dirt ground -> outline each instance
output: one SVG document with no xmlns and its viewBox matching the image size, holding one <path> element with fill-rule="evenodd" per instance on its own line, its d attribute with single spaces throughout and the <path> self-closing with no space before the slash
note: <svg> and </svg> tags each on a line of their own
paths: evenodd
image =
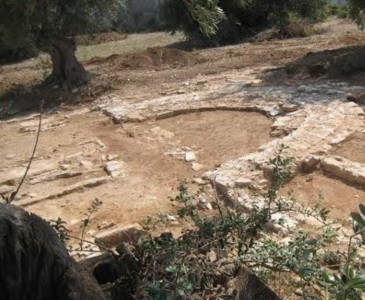
<svg viewBox="0 0 365 300">
<path fill-rule="evenodd" d="M 306 205 L 312 206 L 319 203 L 321 205 L 330 209 L 332 217 L 342 220 L 347 220 L 351 211 L 358 211 L 358 207 L 360 203 L 364 203 L 365 199 L 365 190 L 364 186 L 344 181 L 319 171 L 308 174 L 302 174 L 291 180 L 283 190 L 282 195 L 289 193 L 293 193 L 297 200 Z M 365 163 L 365 135 L 362 131 L 352 135 L 330 151 L 330 155 L 337 156 L 341 156 L 351 161 Z"/>
<path fill-rule="evenodd" d="M 104 167 L 107 155 L 117 155 L 119 160 L 125 163 L 122 176 L 108 179 L 106 183 L 28 206 L 27 208 L 48 219 L 60 217 L 68 222 L 68 226 L 77 232 L 90 203 L 96 197 L 105 202 L 94 216 L 90 231 L 105 223 L 125 224 L 140 222 L 148 216 L 173 211 L 168 197 L 174 195 L 179 179 L 185 179 L 190 183 L 196 177 L 226 161 L 257 150 L 259 146 L 269 141 L 271 120 L 257 113 L 220 111 L 189 114 L 163 120 L 117 125 L 99 112 L 76 113 L 90 107 L 97 97 L 111 92 L 132 103 L 165 95 L 198 91 L 202 86 L 213 83 L 219 74 L 248 67 L 275 66 L 275 70 L 262 75 L 263 84 L 287 84 L 327 80 L 327 73 L 314 77 L 308 72 L 285 72 L 285 65 L 299 61 L 309 53 L 325 53 L 329 50 L 346 51 L 346 47 L 363 45 L 365 34 L 348 21 L 331 20 L 317 26 L 319 34 L 308 37 L 285 40 L 258 40 L 231 46 L 187 52 L 168 46 L 143 45 L 137 50 L 122 54 L 115 50 L 115 41 L 106 43 L 104 53 L 83 61 L 92 76 L 90 85 L 72 93 L 66 93 L 54 87 L 43 87 L 37 85 L 49 70 L 49 63 L 45 56 L 17 64 L 0 67 L 0 114 L 7 122 L 0 123 L 0 169 L 3 173 L 10 168 L 26 164 L 32 149 L 36 132 L 19 130 L 27 125 L 22 121 L 10 122 L 21 111 L 25 117 L 32 113 L 41 99 L 45 99 L 46 117 L 62 124 L 42 133 L 36 159 L 82 173 L 71 177 L 37 182 L 37 176 L 29 177 L 21 191 L 22 198 L 34 198 L 52 193 L 83 180 L 107 176 Z M 350 185 L 319 173 L 296 176 L 286 188 L 295 190 L 303 203 L 315 203 L 320 193 L 322 203 L 332 208 L 335 217 L 345 218 L 365 197 L 365 192 L 362 187 Z M 343 156 L 364 163 L 365 142 L 363 133 L 359 133 L 334 150 L 334 154 Z M 183 160 L 181 149 L 192 149 L 197 155 L 198 170 L 193 170 L 192 164 Z M 362 74 L 340 79 L 354 84 L 364 84 Z M 209 77 L 209 82 L 201 85 L 191 85 L 190 80 Z M 128 37 L 117 44 L 121 47 L 132 37 Z M 6 183 L 14 187 L 18 182 Z"/>
<path fill-rule="evenodd" d="M 125 40 L 128 36 L 127 34 L 123 34 L 115 31 L 110 31 L 112 32 L 105 32 L 95 35 L 92 34 L 80 35 L 76 37 L 76 42 L 78 46 L 85 45 L 94 45 L 116 41 Z"/>
<path fill-rule="evenodd" d="M 195 177 L 200 177 L 204 172 L 226 161 L 254 151 L 262 144 L 270 140 L 270 120 L 257 113 L 227 112 L 222 111 L 189 114 L 163 120 L 121 125 L 114 125 L 109 118 L 97 112 L 85 115 L 71 116 L 64 125 L 48 131 L 42 132 L 36 160 L 70 166 L 70 170 L 80 170 L 83 174 L 69 178 L 31 184 L 35 181 L 32 175 L 21 191 L 23 197 L 33 197 L 56 192 L 62 187 L 69 186 L 83 179 L 106 176 L 103 166 L 102 155 L 115 155 L 128 166 L 122 177 L 110 180 L 106 184 L 66 196 L 32 205 L 28 209 L 48 219 L 56 219 L 60 217 L 70 224 L 70 229 L 78 230 L 80 222 L 94 198 L 99 198 L 104 204 L 93 220 L 95 226 L 104 222 L 124 225 L 142 221 L 149 216 L 170 212 L 172 208 L 168 197 L 173 196 L 180 180 L 185 180 L 190 184 Z M 9 159 L 0 161 L 0 169 L 5 169 L 10 165 L 26 164 L 34 141 L 35 132 L 19 134 L 19 123 L 2 126 L 0 151 Z M 193 170 L 191 163 L 185 161 L 179 152 L 181 148 L 193 149 L 197 156 L 198 170 Z M 98 139 L 106 146 L 107 151 L 100 152 L 97 145 L 89 142 L 94 139 Z M 19 147 L 20 139 L 23 146 Z"/>
</svg>

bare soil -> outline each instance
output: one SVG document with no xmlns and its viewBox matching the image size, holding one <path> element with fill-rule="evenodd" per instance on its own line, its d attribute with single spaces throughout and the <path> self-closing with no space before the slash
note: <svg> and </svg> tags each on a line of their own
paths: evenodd
<svg viewBox="0 0 365 300">
<path fill-rule="evenodd" d="M 164 120 L 121 125 L 113 124 L 109 118 L 96 112 L 68 116 L 64 124 L 41 134 L 41 140 L 37 154 L 37 160 L 48 160 L 82 170 L 82 175 L 70 178 L 34 184 L 27 181 L 21 192 L 25 198 L 34 193 L 41 195 L 52 192 L 85 179 L 104 176 L 102 155 L 115 154 L 127 165 L 124 176 L 115 178 L 102 185 L 29 206 L 28 209 L 48 219 L 60 217 L 66 220 L 74 230 L 78 231 L 81 220 L 92 200 L 97 196 L 105 203 L 95 216 L 92 229 L 104 222 L 123 224 L 139 222 L 148 216 L 173 209 L 168 197 L 174 194 L 178 180 L 186 178 L 188 182 L 223 162 L 257 150 L 259 146 L 270 140 L 270 120 L 256 113 L 229 112 L 222 111 L 184 115 Z M 45 56 L 14 65 L 2 66 L 0 70 L 0 114 L 6 119 L 11 119 L 22 110 L 26 114 L 33 112 L 41 99 L 45 99 L 47 112 L 58 111 L 60 115 L 49 115 L 61 121 L 71 112 L 89 106 L 98 96 L 112 92 L 129 102 L 136 102 L 168 94 L 198 91 L 202 86 L 188 84 L 192 79 L 210 77 L 208 85 L 215 80 L 213 76 L 248 67 L 275 66 L 276 70 L 262 74 L 263 84 L 287 84 L 325 80 L 330 76 L 326 71 L 311 77 L 310 66 L 317 64 L 317 59 L 302 61 L 307 57 L 321 56 L 323 61 L 333 61 L 332 57 L 349 51 L 348 46 L 358 47 L 365 42 L 365 34 L 348 21 L 330 20 L 318 26 L 319 34 L 308 37 L 285 40 L 258 40 L 231 46 L 187 52 L 163 45 L 143 44 L 146 35 L 141 35 L 139 48 L 122 54 L 120 49 L 131 37 L 116 43 L 106 43 L 101 56 L 98 52 L 93 56 L 79 54 L 92 76 L 90 85 L 72 93 L 66 93 L 56 87 L 38 86 L 50 66 Z M 361 187 L 349 185 L 319 173 L 294 177 L 288 186 L 298 193 L 298 199 L 304 203 L 316 203 L 319 190 L 323 196 L 322 203 L 333 208 L 334 216 L 344 218 L 364 198 L 365 194 Z M 25 133 L 19 131 L 21 123 L 0 123 L 0 169 L 4 170 L 27 162 L 35 137 L 35 132 Z M 337 154 L 364 163 L 364 135 L 358 133 L 335 150 Z M 202 167 L 199 171 L 194 171 L 190 163 L 165 153 L 181 147 L 189 147 L 195 152 Z M 363 73 L 355 77 L 341 77 L 342 81 L 363 85 Z M 92 142 L 96 138 L 106 145 L 106 150 L 101 150 Z M 80 155 L 68 162 L 66 157 L 81 152 Z M 85 47 L 85 51 L 92 49 Z M 291 72 L 287 72 L 289 65 Z"/>
<path fill-rule="evenodd" d="M 314 173 L 296 176 L 282 191 L 282 195 L 287 195 L 288 192 L 297 199 L 300 203 L 313 207 L 318 204 L 331 210 L 330 216 L 335 219 L 342 221 L 347 220 L 351 211 L 358 211 L 358 206 L 360 203 L 364 203 L 365 197 L 365 192 L 363 187 L 358 185 L 354 185 L 329 176 L 320 172 L 314 172 Z"/>
<path fill-rule="evenodd" d="M 341 220 L 347 220 L 351 211 L 358 211 L 358 207 L 360 203 L 364 203 L 365 199 L 365 187 L 357 184 L 353 184 L 323 173 L 318 171 L 308 174 L 302 174 L 297 176 L 292 180 L 287 185 L 282 191 L 282 195 L 291 194 L 300 202 L 310 206 L 318 204 L 331 210 L 331 216 Z M 341 156 L 349 160 L 356 162 L 365 163 L 365 134 L 361 131 L 350 136 L 344 141 L 330 150 L 329 155 L 337 156 Z"/>
<path fill-rule="evenodd" d="M 270 120 L 260 114 L 238 112 L 221 111 L 189 114 L 167 119 L 134 124 L 114 125 L 109 118 L 99 113 L 71 116 L 65 125 L 42 133 L 36 159 L 70 165 L 70 170 L 81 170 L 83 174 L 75 177 L 32 184 L 27 182 L 22 189 L 23 198 L 34 194 L 41 195 L 55 193 L 62 188 L 77 183 L 83 179 L 106 176 L 103 166 L 102 155 L 118 155 L 118 159 L 124 162 L 126 166 L 123 176 L 110 180 L 106 184 L 52 200 L 45 201 L 29 206 L 28 209 L 48 219 L 62 218 L 71 224 L 70 228 L 78 231 L 78 227 L 92 200 L 96 197 L 105 202 L 93 222 L 95 226 L 105 221 L 124 225 L 135 222 L 142 222 L 147 216 L 170 212 L 172 208 L 168 197 L 173 196 L 180 180 L 186 180 L 189 185 L 195 177 L 200 177 L 204 172 L 226 161 L 254 151 L 262 144 L 270 140 Z M 5 125 L 1 134 L 2 143 L 0 150 L 5 155 L 14 153 L 16 157 L 0 161 L 0 168 L 5 169 L 10 166 L 26 163 L 34 140 L 35 132 L 23 134 L 19 133 L 19 123 Z M 201 165 L 199 170 L 193 171 L 191 163 L 185 161 L 184 156 L 177 151 L 182 148 L 189 148 L 197 154 L 197 162 Z M 98 146 L 90 142 L 97 139 L 103 142 L 108 149 L 104 152 L 98 151 Z M 23 146 L 19 146 L 20 139 Z"/>
<path fill-rule="evenodd" d="M 85 45 L 94 45 L 116 41 L 125 40 L 129 36 L 126 34 L 120 33 L 115 31 L 111 31 L 109 32 L 105 32 L 97 34 L 90 34 L 80 35 L 76 37 L 76 42 L 78 46 Z"/>
<path fill-rule="evenodd" d="M 363 132 L 359 132 L 350 136 L 343 142 L 331 150 L 331 154 L 336 155 L 338 155 L 346 158 L 349 160 L 358 162 L 363 163 L 365 163 L 365 133 Z"/>
</svg>

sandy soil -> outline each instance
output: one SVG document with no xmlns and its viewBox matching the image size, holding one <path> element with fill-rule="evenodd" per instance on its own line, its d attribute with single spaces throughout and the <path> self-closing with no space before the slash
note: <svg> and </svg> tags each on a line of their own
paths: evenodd
<svg viewBox="0 0 365 300">
<path fill-rule="evenodd" d="M 39 214 L 48 219 L 60 217 L 69 223 L 71 229 L 77 229 L 92 200 L 96 197 L 105 202 L 93 221 L 94 226 L 105 222 L 124 225 L 141 221 L 148 216 L 173 211 L 168 197 L 173 196 L 180 180 L 185 180 L 190 184 L 195 177 L 200 177 L 204 172 L 226 161 L 254 151 L 262 144 L 270 140 L 270 120 L 257 113 L 232 112 L 220 111 L 189 114 L 167 119 L 134 124 L 114 125 L 109 118 L 97 112 L 69 117 L 64 125 L 42 133 L 37 154 L 36 161 L 45 161 L 49 164 L 67 165 L 69 170 L 78 170 L 82 172 L 79 176 L 36 183 L 31 176 L 21 190 L 23 198 L 40 196 L 55 193 L 63 188 L 79 182 L 83 179 L 94 178 L 106 176 L 102 155 L 118 155 L 118 160 L 123 161 L 126 166 L 123 176 L 110 180 L 103 185 L 29 206 L 28 209 Z M 19 133 L 19 123 L 1 125 L 1 151 L 7 159 L 0 162 L 1 169 L 26 163 L 34 142 L 35 132 L 27 133 Z M 199 170 L 194 171 L 191 164 L 183 159 L 183 155 L 176 150 L 188 147 L 196 153 Z M 100 150 L 97 144 L 89 142 L 97 139 L 106 146 L 106 150 Z M 19 146 L 20 139 L 23 146 Z"/>
<path fill-rule="evenodd" d="M 297 176 L 291 181 L 287 185 L 282 192 L 282 196 L 291 193 L 302 203 L 313 206 L 318 203 L 323 206 L 329 208 L 333 217 L 343 220 L 348 219 L 350 211 L 358 211 L 358 205 L 365 202 L 365 186 L 350 183 L 317 171 L 309 174 L 304 174 Z M 365 163 L 365 136 L 363 132 L 359 132 L 352 135 L 343 142 L 332 149 L 328 154 L 335 156 L 341 156 L 351 161 Z"/>
</svg>

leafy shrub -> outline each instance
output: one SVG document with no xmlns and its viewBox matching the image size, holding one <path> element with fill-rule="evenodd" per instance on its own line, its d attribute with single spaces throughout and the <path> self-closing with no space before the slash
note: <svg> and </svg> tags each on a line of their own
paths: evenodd
<svg viewBox="0 0 365 300">
<path fill-rule="evenodd" d="M 333 16 L 344 19 L 349 17 L 349 9 L 347 5 L 340 5 L 332 3 L 330 3 L 327 8 L 328 14 L 328 15 Z"/>
<path fill-rule="evenodd" d="M 365 24 L 365 2 L 362 0 L 348 0 L 349 9 L 349 13 L 350 17 L 354 20 L 361 29 L 363 29 Z"/>
<path fill-rule="evenodd" d="M 358 261 L 357 252 L 365 243 L 365 206 L 360 205 L 360 212 L 351 213 L 354 233 L 349 236 L 347 251 L 343 252 L 329 250 L 328 246 L 336 240 L 337 230 L 328 219 L 329 210 L 317 206 L 313 209 L 303 208 L 294 201 L 283 200 L 276 192 L 291 178 L 290 167 L 292 159 L 286 156 L 286 148 L 282 146 L 275 157 L 268 162 L 272 170 L 269 189 L 259 204 L 252 207 L 249 212 L 239 204 L 232 210 L 227 209 L 218 193 L 215 205 L 218 214 L 211 216 L 204 216 L 195 205 L 200 196 L 201 190 L 196 194 L 190 194 L 185 184 L 180 183 L 178 195 L 172 200 L 178 203 L 178 215 L 182 218 L 189 218 L 194 226 L 178 238 L 173 238 L 172 234 L 166 233 L 156 238 L 148 238 L 138 245 L 136 255 L 144 266 L 141 276 L 141 286 L 146 299 L 182 299 L 218 297 L 224 298 L 229 296 L 223 286 L 227 285 L 233 274 L 231 270 L 243 264 L 258 275 L 269 280 L 271 274 L 280 274 L 288 278 L 287 285 L 296 287 L 304 299 L 330 299 L 343 300 L 347 299 L 360 300 L 365 287 L 365 276 Z M 322 232 L 315 235 L 307 231 L 299 230 L 286 242 L 280 242 L 264 234 L 265 227 L 275 214 L 280 212 L 301 214 L 306 217 L 311 216 L 323 223 Z M 285 219 L 278 222 L 285 226 Z"/>
<path fill-rule="evenodd" d="M 248 208 L 236 201 L 233 208 L 226 205 L 224 193 L 216 188 L 214 207 L 216 213 L 207 215 L 200 211 L 197 204 L 204 191 L 200 190 L 195 194 L 191 194 L 184 182 L 180 183 L 177 196 L 171 200 L 177 204 L 177 213 L 180 218 L 189 220 L 193 226 L 176 239 L 169 231 L 157 237 L 148 236 L 140 240 L 138 244 L 130 245 L 122 244 L 120 248 L 127 248 L 122 252 L 121 259 L 127 254 L 137 263 L 138 270 L 133 270 L 133 276 L 127 272 L 108 287 L 123 290 L 122 285 L 133 286 L 127 290 L 131 298 L 144 299 L 232 299 L 231 280 L 243 265 L 269 283 L 272 275 L 284 277 L 287 285 L 295 288 L 297 294 L 307 299 L 360 300 L 365 288 L 365 275 L 359 253 L 365 244 L 365 205 L 360 204 L 358 212 L 351 213 L 352 231 L 348 236 L 347 249 L 332 250 L 338 235 L 339 227 L 335 227 L 332 221 L 328 219 L 329 210 L 318 205 L 313 208 L 303 207 L 293 199 L 282 199 L 277 192 L 292 177 L 291 170 L 293 160 L 287 153 L 288 147 L 280 145 L 275 156 L 268 161 L 269 183 L 267 191 L 262 195 L 253 196 L 252 206 Z M 287 215 L 293 213 L 305 218 L 310 217 L 317 219 L 322 225 L 313 232 L 297 229 L 285 241 L 280 239 L 280 235 L 270 235 L 264 230 L 278 212 Z M 87 226 L 91 216 L 101 203 L 95 199 L 82 225 Z M 63 239 L 68 235 L 61 220 L 57 220 L 54 225 Z M 287 221 L 283 218 L 276 222 L 285 228 Z"/>
<path fill-rule="evenodd" d="M 199 39 L 209 43 L 225 43 L 238 41 L 248 35 L 256 32 L 266 27 L 276 25 L 284 26 L 288 24 L 290 20 L 290 16 L 295 16 L 300 19 L 305 20 L 309 22 L 321 20 L 325 17 L 326 0 L 311 0 L 305 1 L 285 0 L 273 0 L 269 1 L 261 0 L 234 0 L 230 1 L 218 0 L 183 0 L 179 1 L 169 0 L 165 0 L 162 6 L 163 17 L 167 25 L 167 27 L 172 33 L 178 30 L 184 31 L 190 39 Z"/>
<path fill-rule="evenodd" d="M 26 59 L 36 56 L 40 52 L 34 47 L 35 46 L 30 44 L 20 47 L 13 47 L 9 45 L 5 44 L 5 42 L 1 40 L 1 36 L 0 39 L 0 63 L 10 63 L 15 62 Z"/>
</svg>

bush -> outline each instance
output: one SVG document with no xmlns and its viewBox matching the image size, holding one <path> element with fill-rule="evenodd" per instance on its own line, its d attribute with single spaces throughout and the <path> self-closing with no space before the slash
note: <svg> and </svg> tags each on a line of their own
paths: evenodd
<svg viewBox="0 0 365 300">
<path fill-rule="evenodd" d="M 278 191 L 291 177 L 290 169 L 293 159 L 287 156 L 285 146 L 280 146 L 275 157 L 267 162 L 272 170 L 268 192 L 262 196 L 263 203 L 259 202 L 248 211 L 238 203 L 234 210 L 228 210 L 217 191 L 215 206 L 217 214 L 210 216 L 203 216 L 196 204 L 201 195 L 201 190 L 195 195 L 190 193 L 184 183 L 180 183 L 178 195 L 173 199 L 178 205 L 177 212 L 180 218 L 189 218 L 194 226 L 180 237 L 175 239 L 170 233 L 166 233 L 157 238 L 148 238 L 140 243 L 137 247 L 136 255 L 142 265 L 140 284 L 146 299 L 198 299 L 223 298 L 231 296 L 226 289 L 233 274 L 227 268 L 234 269 L 242 264 L 263 279 L 269 279 L 273 276 L 285 277 L 286 288 L 295 287 L 297 293 L 301 294 L 304 299 L 360 300 L 365 287 L 365 275 L 362 270 L 363 265 L 359 261 L 358 252 L 365 244 L 365 205 L 359 205 L 359 212 L 352 212 L 353 233 L 348 236 L 347 251 L 331 250 L 338 234 L 336 229 L 328 218 L 329 211 L 318 206 L 313 209 L 303 208 L 294 201 L 285 200 L 278 196 Z M 295 212 L 305 217 L 312 216 L 324 225 L 316 233 L 298 229 L 289 240 L 285 242 L 273 239 L 263 232 L 267 224 L 273 220 L 273 216 L 280 212 Z M 286 220 L 279 220 L 279 224 L 285 226 Z"/>
<path fill-rule="evenodd" d="M 365 23 L 365 2 L 362 0 L 348 0 L 349 8 L 349 13 L 350 17 L 354 20 L 361 29 L 364 29 Z"/>
<path fill-rule="evenodd" d="M 239 41 L 243 38 L 267 27 L 276 25 L 283 26 L 287 25 L 293 16 L 306 22 L 314 22 L 323 19 L 326 14 L 325 9 L 327 4 L 327 0 L 309 0 L 305 1 L 287 0 L 273 0 L 269 1 L 261 0 L 234 0 L 230 1 L 218 0 L 183 0 L 179 1 L 171 0 L 165 0 L 162 6 L 162 15 L 168 29 L 173 33 L 178 30 L 182 31 L 191 39 L 199 39 L 212 44 L 219 44 Z"/>
<path fill-rule="evenodd" d="M 287 25 L 280 27 L 279 30 L 278 34 L 279 38 L 284 39 L 298 37 L 304 37 L 310 35 L 310 32 L 308 28 L 304 23 L 298 22 L 292 22 Z"/>
<path fill-rule="evenodd" d="M 0 63 L 10 63 L 15 62 L 33 57 L 39 54 L 39 52 L 35 47 L 31 45 L 20 47 L 12 47 L 8 45 L 7 45 L 2 41 L 0 36 Z"/>
<path fill-rule="evenodd" d="M 335 16 L 339 18 L 348 18 L 349 16 L 349 10 L 347 5 L 329 4 L 327 9 L 328 11 L 328 15 L 333 16 Z"/>
<path fill-rule="evenodd" d="M 335 223 L 327 218 L 330 211 L 317 205 L 313 209 L 299 205 L 293 198 L 283 199 L 278 194 L 279 189 L 292 177 L 293 158 L 288 156 L 287 147 L 279 145 L 276 155 L 267 162 L 270 171 L 268 190 L 261 195 L 253 196 L 250 209 L 235 201 L 232 208 L 226 205 L 226 196 L 215 187 L 214 209 L 209 214 L 199 210 L 199 200 L 206 195 L 203 189 L 194 194 L 190 193 L 184 182 L 180 183 L 177 196 L 171 199 L 177 206 L 177 215 L 182 219 L 188 220 L 191 225 L 181 236 L 176 238 L 169 232 L 162 233 L 159 237 L 146 236 L 131 245 L 124 243 L 109 251 L 117 254 L 111 262 L 103 261 L 95 267 L 95 262 L 91 263 L 93 270 L 111 266 L 113 271 L 107 274 L 109 284 L 103 286 L 103 290 L 109 290 L 114 299 L 158 299 L 162 300 L 185 299 L 234 299 L 236 279 L 242 268 L 252 271 L 263 280 L 270 283 L 270 278 L 281 277 L 286 294 L 291 287 L 304 299 L 360 300 L 365 288 L 364 264 L 359 254 L 365 245 L 365 206 L 360 203 L 358 212 L 351 213 L 353 231 L 339 238 L 347 238 L 347 242 L 342 249 L 336 244 L 339 230 Z M 279 231 L 272 235 L 267 232 L 268 224 L 285 228 L 287 224 L 286 216 L 293 214 L 317 219 L 321 226 L 311 231 L 295 229 L 290 237 L 283 239 Z M 62 220 L 58 219 L 53 225 L 63 240 L 70 238 Z M 92 215 L 102 202 L 96 199 L 83 220 L 83 233 Z M 146 224 L 155 226 L 156 222 L 149 218 Z M 167 220 L 162 214 L 158 219 L 165 224 Z M 79 249 L 83 249 L 83 236 L 81 236 Z M 240 282 L 240 288 L 245 288 L 245 282 Z M 274 218 L 278 212 L 281 219 Z M 277 299 L 267 296 L 263 299 Z M 243 297 L 239 299 L 258 299 Z"/>
</svg>

